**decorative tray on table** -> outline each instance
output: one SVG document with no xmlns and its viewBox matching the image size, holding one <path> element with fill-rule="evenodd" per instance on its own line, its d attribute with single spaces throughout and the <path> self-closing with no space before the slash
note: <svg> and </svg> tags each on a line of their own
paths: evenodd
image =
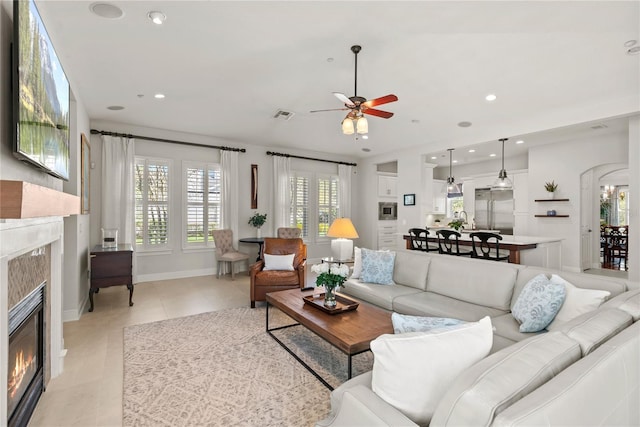
<svg viewBox="0 0 640 427">
<path fill-rule="evenodd" d="M 304 303 L 308 304 L 321 310 L 329 314 L 337 314 L 346 312 L 354 310 L 358 307 L 359 303 L 350 299 L 339 294 L 336 294 L 336 306 L 333 308 L 331 308 L 324 306 L 324 299 L 325 293 L 314 295 L 310 295 L 303 297 Z"/>
</svg>

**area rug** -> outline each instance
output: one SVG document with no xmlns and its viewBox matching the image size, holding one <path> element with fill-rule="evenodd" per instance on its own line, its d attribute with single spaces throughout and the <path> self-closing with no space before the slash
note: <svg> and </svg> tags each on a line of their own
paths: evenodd
<svg viewBox="0 0 640 427">
<path fill-rule="evenodd" d="M 329 415 L 329 390 L 265 332 L 265 308 L 237 308 L 127 327 L 124 332 L 124 369 L 123 426 L 310 426 Z M 302 326 L 297 326 L 277 331 L 277 336 L 286 343 L 334 387 L 347 380 L 347 356 Z M 373 358 L 369 351 L 353 358 L 354 375 L 371 370 Z M 274 308 L 270 308 L 270 327 L 296 322 Z"/>
</svg>

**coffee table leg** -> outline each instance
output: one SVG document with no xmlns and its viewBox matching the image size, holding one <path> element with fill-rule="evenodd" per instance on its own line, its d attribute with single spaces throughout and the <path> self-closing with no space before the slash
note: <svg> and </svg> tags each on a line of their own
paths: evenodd
<svg viewBox="0 0 640 427">
<path fill-rule="evenodd" d="M 348 356 L 348 379 L 351 379 L 352 377 L 352 356 L 350 353 Z"/>
</svg>

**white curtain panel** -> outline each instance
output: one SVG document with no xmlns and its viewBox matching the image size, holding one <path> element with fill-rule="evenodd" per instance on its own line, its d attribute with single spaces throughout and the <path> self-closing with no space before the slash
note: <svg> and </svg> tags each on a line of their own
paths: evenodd
<svg viewBox="0 0 640 427">
<path fill-rule="evenodd" d="M 118 243 L 134 244 L 134 188 L 135 184 L 134 171 L 135 154 L 134 139 L 102 135 L 102 192 L 101 211 L 102 229 L 118 229 Z"/>
<path fill-rule="evenodd" d="M 238 240 L 238 193 L 239 189 L 238 180 L 238 152 L 227 150 L 221 150 L 220 159 L 221 157 L 221 175 L 222 187 L 221 192 L 222 214 L 221 222 L 224 229 L 232 229 L 234 240 Z"/>
<path fill-rule="evenodd" d="M 274 205 L 274 222 L 273 220 L 274 231 L 281 227 L 287 227 L 291 226 L 290 204 L 290 185 L 291 173 L 290 158 L 281 156 L 273 156 L 273 183 Z"/>
<path fill-rule="evenodd" d="M 340 164 L 338 165 L 339 187 L 339 198 L 340 216 L 346 218 L 351 218 L 351 190 L 353 170 L 353 166 Z"/>
</svg>

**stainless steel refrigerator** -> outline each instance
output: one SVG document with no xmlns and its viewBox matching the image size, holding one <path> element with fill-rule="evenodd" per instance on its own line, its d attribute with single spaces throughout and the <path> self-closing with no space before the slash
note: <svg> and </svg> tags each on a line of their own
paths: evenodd
<svg viewBox="0 0 640 427">
<path fill-rule="evenodd" d="M 475 216 L 476 228 L 482 230 L 498 230 L 502 234 L 509 235 L 513 235 L 514 219 L 514 211 L 513 190 L 492 190 L 489 188 L 479 188 L 475 190 Z"/>
</svg>

